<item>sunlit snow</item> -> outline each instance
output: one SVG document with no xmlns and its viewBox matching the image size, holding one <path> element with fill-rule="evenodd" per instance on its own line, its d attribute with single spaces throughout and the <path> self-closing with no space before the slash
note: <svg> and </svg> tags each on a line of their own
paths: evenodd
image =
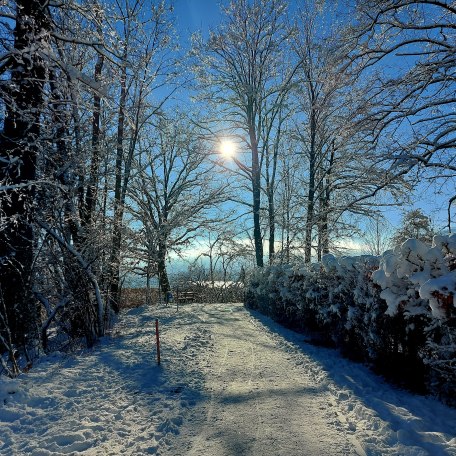
<svg viewBox="0 0 456 456">
<path fill-rule="evenodd" d="M 456 411 L 432 399 L 411 394 L 388 385 L 364 367 L 341 358 L 336 351 L 307 344 L 305 335 L 295 333 L 238 304 L 188 304 L 176 311 L 175 307 L 144 307 L 124 312 L 111 337 L 105 337 L 98 346 L 77 356 L 53 355 L 44 359 L 28 373 L 14 380 L 2 378 L 0 382 L 0 455 L 6 455 L 169 455 L 303 455 L 456 455 Z M 157 367 L 155 358 L 154 319 L 159 318 L 161 330 L 162 364 Z"/>
</svg>

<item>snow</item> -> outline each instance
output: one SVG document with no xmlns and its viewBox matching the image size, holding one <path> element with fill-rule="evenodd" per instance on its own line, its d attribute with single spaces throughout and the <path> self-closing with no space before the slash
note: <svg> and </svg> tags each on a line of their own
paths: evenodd
<svg viewBox="0 0 456 456">
<path fill-rule="evenodd" d="M 416 296 L 424 300 L 421 304 L 423 314 L 426 313 L 427 304 L 430 306 L 433 318 L 444 319 L 451 309 L 446 309 L 443 303 L 450 299 L 453 307 L 456 307 L 456 272 L 452 272 L 456 249 L 456 235 L 434 236 L 432 247 L 416 239 L 410 239 L 383 254 L 380 261 L 380 268 L 373 273 L 373 281 L 382 287 L 381 297 L 388 303 L 388 313 L 393 316 L 397 311 L 400 302 L 408 302 L 408 310 L 412 311 L 411 307 L 417 307 Z"/>
<path fill-rule="evenodd" d="M 308 344 L 305 336 L 283 328 L 269 319 L 238 304 L 188 304 L 177 310 L 173 307 L 143 307 L 123 313 L 111 337 L 107 337 L 91 351 L 84 351 L 75 356 L 57 354 L 46 357 L 28 373 L 16 379 L 0 378 L 0 455 L 140 455 L 155 454 L 166 456 L 193 455 L 358 455 L 456 455 L 456 411 L 431 398 L 414 395 L 388 385 L 363 366 L 342 358 L 336 351 Z M 159 317 L 161 332 L 162 364 L 158 367 L 155 360 L 154 319 Z"/>
</svg>

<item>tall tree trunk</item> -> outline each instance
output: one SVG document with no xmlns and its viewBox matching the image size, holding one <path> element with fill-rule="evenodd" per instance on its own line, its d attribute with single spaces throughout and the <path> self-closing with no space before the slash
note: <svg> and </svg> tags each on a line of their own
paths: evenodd
<svg viewBox="0 0 456 456">
<path fill-rule="evenodd" d="M 322 206 L 322 212 L 321 231 L 320 235 L 322 251 L 322 255 L 329 254 L 329 225 L 328 220 L 330 209 L 331 187 L 331 181 L 335 156 L 336 148 L 333 140 L 331 147 L 331 151 L 330 154 L 328 167 L 326 171 L 326 177 L 324 185 L 323 197 Z"/>
<path fill-rule="evenodd" d="M 324 228 L 325 222 L 327 226 L 327 214 L 325 211 L 325 198 L 324 175 L 324 170 L 320 166 L 317 173 L 318 187 L 317 186 L 318 201 L 318 209 L 317 232 L 317 260 L 319 263 L 322 259 L 322 255 L 324 232 Z"/>
<path fill-rule="evenodd" d="M 86 192 L 85 204 L 84 223 L 85 225 L 90 226 L 92 222 L 92 218 L 96 207 L 98 180 L 100 161 L 101 156 L 100 143 L 101 129 L 100 125 L 101 109 L 101 97 L 98 92 L 94 92 L 92 120 L 92 154 L 90 167 L 89 180 Z M 94 77 L 95 81 L 100 81 L 102 70 L 104 62 L 104 56 L 99 53 L 96 65 L 95 64 Z"/>
<path fill-rule="evenodd" d="M 290 171 L 291 173 L 289 162 L 287 159 L 284 163 L 285 170 L 284 183 L 284 201 L 282 211 L 281 234 L 282 250 L 281 259 L 281 263 L 290 264 L 290 230 L 291 208 L 291 180 Z"/>
<path fill-rule="evenodd" d="M 47 0 L 17 0 L 16 24 L 14 32 L 14 50 L 10 58 L 9 65 L 11 76 L 10 82 L 1 94 L 6 109 L 3 130 L 0 136 L 0 182 L 13 187 L 2 194 L 0 200 L 0 213 L 4 219 L 4 224 L 0 232 L 0 275 L 1 279 L 0 298 L 4 303 L 13 344 L 23 346 L 35 333 L 39 318 L 38 309 L 33 303 L 30 281 L 34 247 L 34 233 L 32 222 L 36 193 L 33 185 L 26 185 L 35 180 L 40 138 L 40 121 L 43 99 L 43 88 L 46 76 L 45 64 L 37 51 L 31 53 L 29 49 L 46 48 L 51 23 L 47 14 Z"/>
<path fill-rule="evenodd" d="M 122 196 L 122 166 L 124 158 L 124 128 L 125 120 L 126 88 L 126 65 L 123 65 L 122 70 L 118 120 L 117 141 L 117 149 L 115 173 L 114 213 L 114 218 L 112 247 L 110 263 L 110 303 L 111 307 L 117 314 L 120 309 L 119 304 L 120 257 L 121 244 L 122 236 L 122 225 L 124 209 L 124 199 Z"/>
<path fill-rule="evenodd" d="M 275 182 L 277 171 L 279 148 L 281 136 L 281 127 L 283 120 L 281 107 L 278 112 L 279 119 L 278 122 L 278 127 L 275 136 L 273 147 L 272 159 L 271 160 L 269 145 L 267 144 L 265 149 L 266 155 L 266 190 L 268 201 L 268 217 L 269 239 L 269 264 L 272 265 L 275 261 L 275 226 L 276 222 L 275 205 Z M 272 123 L 271 121 L 265 140 L 267 143 L 269 142 L 270 134 L 272 127 Z"/>
<path fill-rule="evenodd" d="M 274 192 L 272 188 L 268 188 L 268 213 L 269 235 L 269 264 L 273 265 L 275 258 L 275 215 L 274 196 Z"/>
<path fill-rule="evenodd" d="M 72 201 L 73 217 L 69 222 L 72 226 L 73 243 L 78 244 L 79 240 L 79 233 L 80 223 L 83 218 L 84 210 L 84 179 L 82 170 L 83 168 L 81 160 L 82 155 L 81 138 L 81 122 L 79 112 L 78 97 L 72 84 L 71 77 L 67 75 L 67 80 L 70 99 L 71 113 L 71 117 L 73 124 L 74 141 L 72 146 L 72 150 L 74 162 L 75 179 L 77 180 L 76 191 L 77 204 Z"/>
<path fill-rule="evenodd" d="M 137 106 L 135 107 L 134 122 L 131 128 L 127 155 L 125 156 L 124 144 L 125 128 L 125 115 L 127 92 L 127 67 L 125 63 L 122 68 L 118 126 L 117 143 L 116 168 L 116 174 L 114 204 L 114 225 L 111 257 L 110 286 L 110 302 L 113 309 L 116 313 L 119 311 L 119 287 L 120 275 L 122 232 L 123 219 L 125 207 L 125 201 L 129 185 L 134 155 L 139 136 L 141 107 L 141 101 L 143 98 L 143 86 L 139 89 Z M 126 60 L 127 56 L 127 50 L 125 49 L 124 59 Z M 122 173 L 122 164 L 124 164 L 124 168 Z"/>
<path fill-rule="evenodd" d="M 209 246 L 210 244 L 209 253 L 209 268 L 210 282 L 213 289 L 215 285 L 214 272 L 214 268 L 213 253 L 213 249 L 217 241 L 216 242 L 212 244 L 210 234 L 209 235 Z"/>
<path fill-rule="evenodd" d="M 316 152 L 315 141 L 316 143 L 316 122 L 314 113 L 312 108 L 310 123 L 310 132 L 311 138 L 310 145 L 309 168 L 309 174 L 307 210 L 305 233 L 305 262 L 310 264 L 311 260 L 312 238 L 312 234 L 314 223 L 315 194 Z"/>
<path fill-rule="evenodd" d="M 163 294 L 171 290 L 168 276 L 166 268 L 166 242 L 159 242 L 158 249 L 158 260 L 157 265 L 159 281 L 160 288 Z"/>
<path fill-rule="evenodd" d="M 257 267 L 263 267 L 263 246 L 261 232 L 260 218 L 261 196 L 261 176 L 259 163 L 258 144 L 254 129 L 251 125 L 249 128 L 249 133 L 252 157 L 252 184 L 253 206 L 254 235 L 254 239 L 256 262 Z"/>
<path fill-rule="evenodd" d="M 307 214 L 306 218 L 305 237 L 305 263 L 310 263 L 311 261 L 312 238 L 312 234 L 314 221 L 314 197 L 315 193 L 314 188 L 309 188 L 308 195 Z"/>
<path fill-rule="evenodd" d="M 325 189 L 321 199 L 321 211 L 319 228 L 319 261 L 321 260 L 323 255 L 329 253 L 329 226 L 328 222 L 329 202 L 329 193 L 328 189 Z"/>
<path fill-rule="evenodd" d="M 151 274 L 151 262 L 150 257 L 148 252 L 147 266 L 146 273 L 146 304 L 147 306 L 152 304 L 151 293 L 151 288 L 150 284 L 152 275 Z"/>
<path fill-rule="evenodd" d="M 52 123 L 55 128 L 54 138 L 55 148 L 54 158 L 49 157 L 49 170 L 48 175 L 53 176 L 64 186 L 68 188 L 74 189 L 74 183 L 75 157 L 79 157 L 79 126 L 75 125 L 75 147 L 69 146 L 69 135 L 68 126 L 71 124 L 72 112 L 76 107 L 70 108 L 64 92 L 69 88 L 65 85 L 62 86 L 61 75 L 55 71 L 50 71 L 49 76 L 51 92 L 53 104 L 52 119 Z M 78 219 L 78 212 L 74 202 L 73 193 L 72 191 L 67 194 L 58 194 L 59 198 L 65 198 L 64 207 L 64 217 L 65 225 L 63 230 L 66 243 L 78 243 L 79 226 Z"/>
<path fill-rule="evenodd" d="M 286 229 L 286 264 L 290 264 L 291 252 L 290 225 L 291 227 L 291 197 L 292 193 L 289 172 L 288 170 L 287 181 L 287 188 L 286 211 L 286 225 L 285 223 Z"/>
</svg>

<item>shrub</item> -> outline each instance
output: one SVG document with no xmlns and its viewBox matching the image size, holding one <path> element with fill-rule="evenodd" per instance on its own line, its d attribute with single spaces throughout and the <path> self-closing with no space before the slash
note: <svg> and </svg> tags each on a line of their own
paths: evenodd
<svg viewBox="0 0 456 456">
<path fill-rule="evenodd" d="M 452 405 L 456 405 L 456 276 L 456 235 L 446 236 L 435 236 L 431 246 L 415 239 L 410 239 L 379 257 L 365 256 L 336 258 L 332 255 L 324 256 L 321 263 L 295 266 L 281 265 L 256 270 L 252 275 L 245 294 L 245 304 L 292 328 L 305 330 L 315 343 L 338 347 L 345 356 L 364 362 L 390 379 L 419 392 L 430 392 Z"/>
</svg>

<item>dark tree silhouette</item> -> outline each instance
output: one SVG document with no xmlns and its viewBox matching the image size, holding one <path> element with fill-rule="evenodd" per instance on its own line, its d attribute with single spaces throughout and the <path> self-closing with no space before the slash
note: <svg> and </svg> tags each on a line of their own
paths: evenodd
<svg viewBox="0 0 456 456">
<path fill-rule="evenodd" d="M 40 145 L 40 120 L 42 109 L 44 84 L 47 74 L 46 64 L 38 51 L 44 48 L 49 38 L 50 24 L 46 0 L 17 0 L 16 5 L 16 12 L 13 49 L 1 68 L 2 76 L 9 79 L 3 83 L 0 95 L 5 107 L 5 118 L 0 137 L 0 181 L 1 185 L 0 214 L 2 221 L 0 232 L 0 257 L 1 297 L 6 310 L 5 314 L 14 344 L 24 345 L 36 329 L 37 309 L 34 305 L 29 284 L 33 258 L 34 231 L 31 223 L 32 213 L 36 210 L 35 185 L 38 152 Z"/>
</svg>

